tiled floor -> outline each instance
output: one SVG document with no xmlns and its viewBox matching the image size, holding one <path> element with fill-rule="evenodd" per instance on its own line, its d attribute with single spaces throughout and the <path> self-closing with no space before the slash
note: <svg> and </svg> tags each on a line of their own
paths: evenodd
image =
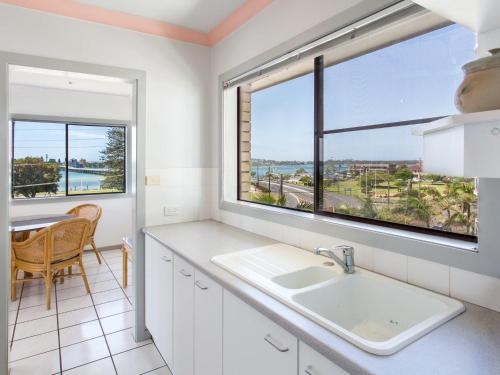
<svg viewBox="0 0 500 375">
<path fill-rule="evenodd" d="M 84 262 L 91 289 L 91 295 L 86 294 L 81 276 L 66 278 L 64 283 L 56 283 L 53 290 L 51 311 L 45 309 L 45 289 L 43 284 L 36 281 L 18 287 L 18 300 L 9 304 L 9 336 L 10 348 L 9 359 L 10 375 L 84 374 L 89 375 L 137 375 L 141 374 L 160 375 L 171 375 L 156 347 L 150 339 L 136 344 L 133 338 L 133 290 L 131 276 L 129 274 L 129 287 L 122 289 L 122 259 L 120 250 L 103 251 L 103 264 L 99 265 L 94 253 L 85 253 Z"/>
</svg>

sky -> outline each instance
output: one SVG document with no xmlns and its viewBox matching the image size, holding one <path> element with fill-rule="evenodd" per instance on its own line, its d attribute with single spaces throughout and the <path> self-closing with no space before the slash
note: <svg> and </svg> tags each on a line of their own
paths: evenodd
<svg viewBox="0 0 500 375">
<path fill-rule="evenodd" d="M 458 25 L 452 25 L 327 68 L 324 73 L 325 99 L 324 125 L 326 130 L 456 114 L 457 110 L 454 105 L 455 92 L 463 78 L 462 65 L 474 59 L 475 36 L 472 32 Z M 308 75 L 256 92 L 252 94 L 252 158 L 260 159 L 313 161 L 313 87 L 313 74 Z M 394 160 L 418 160 L 421 156 L 421 138 L 411 135 L 412 126 L 395 128 L 325 135 L 323 159 Z"/>
<path fill-rule="evenodd" d="M 64 162 L 65 154 L 65 124 L 57 123 L 27 122 L 25 121 L 16 121 L 14 129 L 14 156 L 16 159 L 28 156 L 45 157 L 48 155 L 48 159 L 60 159 Z M 93 161 L 100 161 L 100 152 L 106 145 L 106 127 L 69 125 L 68 133 L 69 153 L 69 159 L 75 158 L 76 160 L 85 159 L 90 162 Z"/>
</svg>

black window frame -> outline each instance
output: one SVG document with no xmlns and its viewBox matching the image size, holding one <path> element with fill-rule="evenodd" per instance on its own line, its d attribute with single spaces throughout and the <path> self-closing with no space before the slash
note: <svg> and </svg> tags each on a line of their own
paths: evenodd
<svg viewBox="0 0 500 375">
<path fill-rule="evenodd" d="M 85 122 L 67 121 L 54 120 L 26 119 L 27 118 L 20 119 L 12 118 L 11 121 L 11 179 L 12 183 L 11 190 L 11 198 L 15 201 L 19 202 L 32 200 L 70 198 L 76 197 L 89 196 L 114 195 L 122 195 L 127 194 L 128 190 L 127 186 L 128 182 L 128 171 L 127 164 L 128 160 L 127 153 L 128 152 L 127 127 L 127 123 L 119 124 L 108 124 L 104 122 L 100 123 Z M 15 133 L 15 122 L 50 123 L 64 125 L 65 137 L 65 159 L 64 163 L 65 167 L 65 190 L 64 195 L 52 196 L 36 198 L 16 198 L 14 191 L 14 179 Z M 83 193 L 73 194 L 69 194 L 69 141 L 69 127 L 72 126 L 98 127 L 115 128 L 120 128 L 124 130 L 125 147 L 124 148 L 124 187 L 123 191 L 115 192 Z"/>
<path fill-rule="evenodd" d="M 465 241 L 474 243 L 478 243 L 478 236 L 451 232 L 434 229 L 362 217 L 325 211 L 321 209 L 323 192 L 322 186 L 324 165 L 323 156 L 323 144 L 324 136 L 330 134 L 406 126 L 429 123 L 448 116 L 448 115 L 368 125 L 326 130 L 324 128 L 324 54 L 314 58 L 314 143 L 313 177 L 314 185 L 314 205 L 312 213 L 315 215 L 341 219 L 361 223 L 425 234 Z M 237 88 L 237 200 L 253 204 L 307 213 L 312 212 L 294 208 L 282 207 L 274 205 L 242 199 L 240 195 L 240 133 L 241 129 L 240 114 L 240 87 Z M 399 39 L 391 43 L 382 45 L 377 48 L 368 50 L 360 54 L 339 61 L 328 66 L 335 65 L 389 46 L 389 45 L 402 42 L 451 25 L 448 23 L 439 27 L 425 30 L 420 33 L 409 35 L 405 38 Z"/>
</svg>

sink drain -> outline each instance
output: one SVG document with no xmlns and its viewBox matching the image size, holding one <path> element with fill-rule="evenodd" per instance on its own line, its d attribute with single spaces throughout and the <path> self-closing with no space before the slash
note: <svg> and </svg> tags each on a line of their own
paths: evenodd
<svg viewBox="0 0 500 375">
<path fill-rule="evenodd" d="M 399 323 L 400 322 L 391 319 L 389 322 L 393 325 L 398 325 Z"/>
<path fill-rule="evenodd" d="M 336 263 L 332 262 L 326 261 L 328 262 L 324 262 L 323 265 L 326 266 L 334 266 L 335 264 Z"/>
</svg>

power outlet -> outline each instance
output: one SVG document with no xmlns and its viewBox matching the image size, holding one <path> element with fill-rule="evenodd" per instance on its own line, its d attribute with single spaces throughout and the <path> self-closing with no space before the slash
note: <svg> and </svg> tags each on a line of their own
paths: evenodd
<svg viewBox="0 0 500 375">
<path fill-rule="evenodd" d="M 179 213 L 179 207 L 175 206 L 165 206 L 164 209 L 164 216 L 177 216 Z"/>
</svg>

